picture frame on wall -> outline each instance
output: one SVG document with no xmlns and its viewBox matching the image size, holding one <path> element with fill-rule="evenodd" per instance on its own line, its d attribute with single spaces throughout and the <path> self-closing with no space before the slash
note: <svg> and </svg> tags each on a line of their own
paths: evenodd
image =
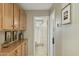
<svg viewBox="0 0 79 59">
<path fill-rule="evenodd" d="M 61 12 L 62 14 L 62 23 L 63 25 L 68 24 L 72 23 L 71 22 L 71 3 L 68 4 L 63 8 Z"/>
</svg>

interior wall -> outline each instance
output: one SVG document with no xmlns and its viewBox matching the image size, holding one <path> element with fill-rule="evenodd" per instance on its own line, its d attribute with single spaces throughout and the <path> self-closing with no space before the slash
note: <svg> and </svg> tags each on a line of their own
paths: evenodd
<svg viewBox="0 0 79 59">
<path fill-rule="evenodd" d="M 56 55 L 71 56 L 79 56 L 79 50 L 78 52 L 79 48 L 78 46 L 79 44 L 79 15 L 78 17 L 79 13 L 79 4 L 78 3 L 75 3 L 71 4 L 71 24 L 62 25 L 60 29 L 60 30 L 57 31 L 56 29 L 56 33 L 59 33 L 56 35 L 55 33 L 55 37 L 58 37 L 54 39 L 56 39 L 56 46 L 55 51 L 56 49 L 55 53 L 56 51 Z M 52 10 L 52 12 L 54 7 L 56 11 L 56 21 L 57 19 L 61 21 L 61 9 L 68 4 L 64 3 L 62 4 L 54 4 L 51 10 Z"/>
<path fill-rule="evenodd" d="M 27 40 L 28 38 L 28 54 L 29 56 L 33 56 L 34 54 L 33 44 L 34 36 L 34 29 L 33 24 L 34 26 L 33 21 L 33 16 L 49 16 L 49 11 L 26 11 L 27 16 L 25 17 L 27 17 L 27 21 L 25 22 L 27 22 L 26 27 L 26 31 L 24 32 L 24 36 Z"/>
<path fill-rule="evenodd" d="M 71 5 L 71 22 L 72 20 L 71 24 L 63 25 L 62 28 L 62 40 L 63 38 L 62 45 L 63 48 L 62 53 L 63 51 L 62 55 L 65 55 L 70 56 L 68 55 L 73 56 L 71 55 L 75 56 L 79 56 L 79 50 L 78 52 L 79 48 L 78 45 L 79 47 L 79 4 L 78 3 L 74 3 L 72 4 Z M 66 4 L 62 4 L 62 7 L 66 6 L 64 5 Z"/>
</svg>

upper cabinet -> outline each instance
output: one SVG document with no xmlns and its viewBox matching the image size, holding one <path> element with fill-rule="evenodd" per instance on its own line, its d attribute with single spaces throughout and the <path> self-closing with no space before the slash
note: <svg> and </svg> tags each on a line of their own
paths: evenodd
<svg viewBox="0 0 79 59">
<path fill-rule="evenodd" d="M 0 3 L 0 31 L 1 29 L 8 30 L 25 30 L 26 26 L 26 16 L 24 10 L 17 5 L 18 4 L 8 3 Z"/>
<path fill-rule="evenodd" d="M 2 28 L 2 24 L 3 14 L 3 5 L 4 4 L 0 3 L 0 30 Z"/>
<path fill-rule="evenodd" d="M 16 4 L 14 4 L 14 29 L 17 30 L 19 29 L 20 20 L 19 17 L 20 19 L 19 14 L 19 6 Z"/>
<path fill-rule="evenodd" d="M 21 8 L 20 11 L 20 30 L 25 30 L 26 28 L 26 17 L 25 13 Z"/>
<path fill-rule="evenodd" d="M 23 16 L 24 14 L 24 24 L 23 27 L 24 25 L 24 30 L 26 30 L 27 21 L 26 20 L 27 16 L 25 12 L 24 12 Z"/>
<path fill-rule="evenodd" d="M 5 29 L 12 30 L 13 28 L 13 4 L 8 3 L 4 3 L 3 6 L 3 29 Z"/>
</svg>

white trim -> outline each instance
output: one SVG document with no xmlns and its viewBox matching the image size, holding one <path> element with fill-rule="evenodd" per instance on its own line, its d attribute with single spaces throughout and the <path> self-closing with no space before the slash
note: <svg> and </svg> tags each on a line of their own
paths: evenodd
<svg viewBox="0 0 79 59">
<path fill-rule="evenodd" d="M 55 31 L 54 27 L 55 16 L 55 11 L 54 9 L 49 16 L 50 16 L 49 21 L 49 28 L 48 26 L 49 30 L 48 38 L 49 42 L 49 54 L 50 56 L 54 56 L 55 54 L 55 43 L 53 46 L 52 41 L 53 36 L 54 38 L 54 29 Z M 54 17 L 54 19 L 52 18 L 53 17 Z M 51 27 L 51 25 L 52 25 L 52 26 Z M 54 15 L 53 15 L 53 14 L 54 14 Z"/>
<path fill-rule="evenodd" d="M 34 44 L 35 40 L 35 38 L 34 36 L 33 43 L 33 54 L 35 57 L 35 42 Z M 35 31 L 34 24 L 35 26 L 34 21 L 34 15 L 33 18 L 33 30 L 35 33 L 34 29 Z"/>
<path fill-rule="evenodd" d="M 50 33 L 49 35 L 50 28 L 49 30 L 50 26 L 49 27 L 50 23 L 49 20 L 50 22 L 50 16 L 49 14 L 48 26 L 48 56 L 50 56 L 50 46 L 49 48 L 50 44 L 50 38 L 49 40 L 50 37 Z"/>
</svg>

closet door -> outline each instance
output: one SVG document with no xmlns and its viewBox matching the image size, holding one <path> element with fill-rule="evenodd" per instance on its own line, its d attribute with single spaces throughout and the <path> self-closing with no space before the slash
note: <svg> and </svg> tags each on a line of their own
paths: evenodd
<svg viewBox="0 0 79 59">
<path fill-rule="evenodd" d="M 19 17 L 19 6 L 16 4 L 14 4 L 14 29 L 17 30 L 19 29 L 19 20 L 20 22 Z"/>
<path fill-rule="evenodd" d="M 8 29 L 9 30 L 13 29 L 13 4 L 9 3 L 4 3 L 4 7 L 3 18 L 3 29 Z"/>
<path fill-rule="evenodd" d="M 2 29 L 2 25 L 3 15 L 3 5 L 4 4 L 0 3 L 0 29 Z"/>
</svg>

